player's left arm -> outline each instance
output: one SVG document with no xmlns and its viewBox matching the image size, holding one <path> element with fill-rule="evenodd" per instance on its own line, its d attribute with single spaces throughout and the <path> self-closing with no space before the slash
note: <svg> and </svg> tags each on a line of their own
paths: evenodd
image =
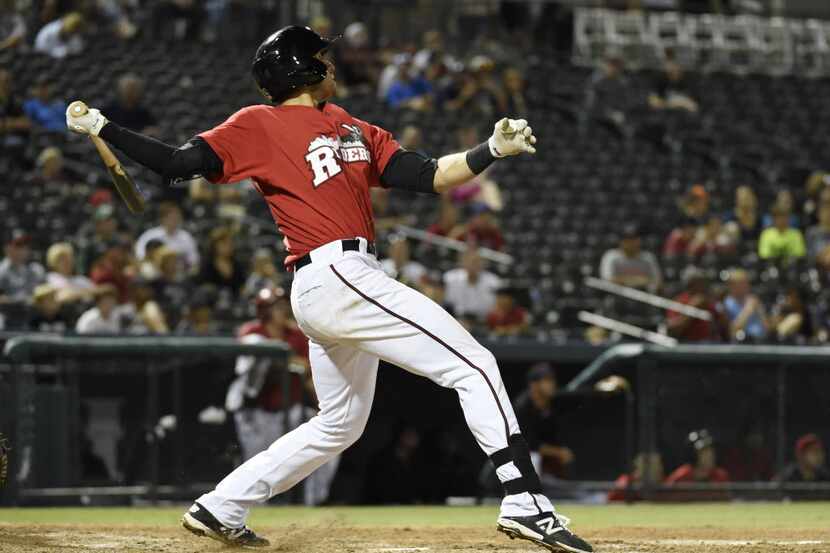
<svg viewBox="0 0 830 553">
<path fill-rule="evenodd" d="M 445 155 L 436 160 L 419 153 L 400 149 L 396 142 L 390 142 L 389 134 L 383 131 L 386 145 L 394 144 L 398 149 L 386 158 L 380 180 L 385 187 L 404 189 L 418 192 L 435 193 L 442 193 L 468 181 L 491 165 L 496 159 L 526 152 L 531 154 L 535 153 L 536 138 L 526 120 L 514 120 L 505 118 L 496 123 L 493 135 L 484 143 L 467 151 Z M 384 148 L 379 148 L 380 153 L 384 153 Z"/>
</svg>

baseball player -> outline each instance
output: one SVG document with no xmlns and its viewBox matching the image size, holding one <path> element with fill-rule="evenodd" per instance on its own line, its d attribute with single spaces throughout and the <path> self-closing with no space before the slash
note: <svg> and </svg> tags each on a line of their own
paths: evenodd
<svg viewBox="0 0 830 553">
<path fill-rule="evenodd" d="M 257 318 L 242 325 L 237 333 L 242 343 L 260 343 L 266 340 L 282 340 L 293 350 L 289 360 L 290 373 L 288 394 L 289 404 L 285 404 L 285 393 L 281 371 L 272 371 L 271 360 L 244 355 L 237 358 L 235 368 L 236 378 L 231 384 L 227 392 L 225 406 L 227 411 L 233 414 L 243 458 L 246 461 L 267 448 L 289 430 L 295 428 L 316 414 L 316 410 L 303 404 L 303 389 L 308 371 L 308 341 L 291 319 L 288 298 L 282 288 L 263 288 L 255 297 Z M 339 456 L 336 456 L 309 476 L 304 487 L 304 500 L 307 505 L 316 505 L 325 501 L 339 462 Z"/>
<path fill-rule="evenodd" d="M 263 196 L 284 239 L 287 251 L 286 267 L 295 272 L 290 298 L 296 322 L 309 340 L 309 355 L 320 412 L 314 418 L 278 439 L 269 448 L 238 467 L 212 491 L 200 497 L 182 519 L 189 531 L 235 545 L 264 546 L 269 543 L 244 525 L 250 508 L 286 491 L 360 438 L 369 416 L 380 358 L 457 391 L 467 422 L 478 444 L 493 461 L 505 492 L 496 528 L 512 537 L 523 538 L 550 549 L 590 553 L 591 546 L 567 529 L 568 519 L 558 514 L 543 493 L 493 355 L 478 343 L 451 315 L 425 296 L 387 276 L 375 256 L 370 187 L 381 186 L 434 194 L 446 192 L 479 174 L 499 158 L 534 152 L 536 140 L 526 120 L 501 119 L 487 141 L 469 150 L 434 159 L 401 148 L 389 132 L 354 117 L 328 100 L 335 93 L 335 68 L 326 53 L 332 43 L 306 27 L 290 26 L 273 33 L 257 48 L 252 69 L 254 80 L 272 105 L 246 106 L 217 127 L 200 134 L 178 148 L 116 126 L 95 108 L 80 116 L 67 112 L 67 124 L 72 131 L 100 136 L 136 161 L 170 179 L 201 175 L 218 184 L 250 178 Z"/>
</svg>

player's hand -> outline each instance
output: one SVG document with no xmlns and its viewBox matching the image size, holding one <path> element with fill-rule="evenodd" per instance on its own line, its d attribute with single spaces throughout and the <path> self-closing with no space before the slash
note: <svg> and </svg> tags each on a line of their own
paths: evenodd
<svg viewBox="0 0 830 553">
<path fill-rule="evenodd" d="M 85 134 L 97 136 L 102 128 L 107 124 L 108 120 L 98 109 L 92 108 L 88 108 L 79 102 L 73 102 L 68 107 L 66 113 L 66 119 L 67 127 L 72 131 L 81 134 Z M 79 105 L 84 107 L 86 109 L 79 109 Z"/>
<path fill-rule="evenodd" d="M 493 134 L 488 141 L 491 153 L 496 157 L 502 157 L 515 155 L 525 152 L 532 154 L 536 152 L 535 146 L 537 139 L 532 133 L 532 129 L 525 119 L 512 119 L 504 118 L 496 123 Z"/>
</svg>

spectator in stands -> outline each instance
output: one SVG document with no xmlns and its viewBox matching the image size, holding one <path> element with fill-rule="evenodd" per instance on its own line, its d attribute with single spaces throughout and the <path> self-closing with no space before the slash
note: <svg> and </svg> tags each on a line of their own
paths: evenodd
<svg viewBox="0 0 830 553">
<path fill-rule="evenodd" d="M 112 203 L 102 203 L 93 210 L 92 224 L 86 224 L 81 228 L 75 241 L 78 245 L 78 264 L 81 271 L 88 274 L 91 269 L 92 263 L 103 255 L 107 245 L 115 239 L 118 229 L 118 222 L 114 215 L 114 209 Z"/>
<path fill-rule="evenodd" d="M 423 136 L 421 130 L 418 126 L 410 124 L 405 126 L 402 130 L 398 138 L 398 141 L 402 148 L 410 151 L 423 152 Z"/>
<path fill-rule="evenodd" d="M 370 45 L 368 28 L 363 22 L 354 22 L 345 27 L 343 34 L 343 39 L 335 44 L 336 65 L 338 73 L 338 86 L 342 80 L 349 94 L 365 94 L 369 92 L 377 81 L 379 72 L 377 50 Z"/>
<path fill-rule="evenodd" d="M 397 61 L 398 67 L 397 76 L 388 89 L 385 99 L 391 108 L 406 108 L 417 111 L 426 111 L 431 109 L 432 105 L 431 97 L 432 86 L 424 77 L 419 74 L 412 64 L 411 56 L 403 53 Z"/>
<path fill-rule="evenodd" d="M 729 277 L 729 293 L 723 301 L 723 309 L 729 320 L 729 334 L 731 339 L 735 341 L 760 341 L 766 338 L 769 326 L 764 306 L 759 297 L 751 292 L 751 288 L 748 273 L 740 268 L 732 271 Z"/>
<path fill-rule="evenodd" d="M 818 223 L 807 230 L 806 241 L 807 254 L 811 263 L 815 263 L 820 254 L 830 246 L 830 203 L 820 205 L 818 209 Z"/>
<path fill-rule="evenodd" d="M 550 475 L 561 478 L 566 474 L 568 468 L 576 460 L 573 451 L 562 444 L 553 407 L 555 396 L 558 388 L 556 374 L 552 366 L 547 363 L 537 363 L 531 367 L 527 375 L 527 388 L 514 402 L 515 414 L 531 452 L 531 458 L 539 475 Z"/>
<path fill-rule="evenodd" d="M 48 131 L 60 133 L 66 133 L 65 113 L 67 105 L 64 101 L 53 97 L 52 90 L 51 78 L 42 74 L 31 88 L 31 97 L 24 102 L 23 109 L 25 113 L 33 123 Z"/>
<path fill-rule="evenodd" d="M 113 335 L 122 333 L 122 325 L 124 321 L 118 308 L 118 290 L 113 284 L 105 284 L 94 289 L 95 306 L 84 312 L 77 321 L 75 329 L 78 334 L 90 334 Z"/>
<path fill-rule="evenodd" d="M 681 110 L 691 113 L 695 113 L 699 110 L 698 102 L 694 99 L 681 67 L 671 56 L 667 56 L 663 72 L 656 81 L 653 92 L 649 96 L 648 100 L 651 108 L 657 110 Z"/>
<path fill-rule="evenodd" d="M 812 318 L 803 300 L 802 293 L 797 286 L 791 286 L 778 296 L 777 303 L 773 306 L 769 322 L 770 332 L 774 333 L 778 341 L 804 343 L 808 341 L 813 337 Z"/>
<path fill-rule="evenodd" d="M 725 232 L 732 236 L 732 241 L 736 243 L 751 242 L 757 241 L 763 228 L 758 213 L 758 200 L 752 188 L 746 185 L 737 187 L 735 194 L 735 206 L 733 211 L 727 214 L 726 219 L 727 222 L 724 228 Z"/>
<path fill-rule="evenodd" d="M 805 182 L 805 201 L 803 205 L 803 211 L 805 226 L 814 225 L 818 222 L 818 212 L 821 201 L 822 193 L 824 193 L 826 198 L 830 200 L 830 192 L 823 191 L 830 189 L 830 174 L 823 171 L 813 171 L 807 178 Z"/>
<path fill-rule="evenodd" d="M 5 152 L 9 160 L 20 166 L 24 165 L 25 153 L 31 121 L 25 114 L 22 104 L 14 91 L 11 71 L 0 67 L 0 146 Z"/>
<path fill-rule="evenodd" d="M 0 54 L 4 51 L 10 51 L 25 44 L 25 40 L 27 29 L 26 22 L 15 0 L 0 0 Z"/>
<path fill-rule="evenodd" d="M 422 48 L 418 50 L 413 59 L 414 66 L 423 72 L 435 59 L 451 71 L 457 71 L 461 69 L 462 65 L 460 61 L 451 54 L 447 52 L 443 34 L 437 30 L 432 29 L 424 32 L 422 36 Z"/>
<path fill-rule="evenodd" d="M 242 293 L 245 298 L 253 298 L 260 290 L 267 289 L 274 289 L 279 288 L 281 279 L 276 267 L 272 252 L 265 247 L 255 250 L 252 261 L 251 271 L 243 287 Z"/>
<path fill-rule="evenodd" d="M 152 19 L 156 34 L 164 39 L 196 41 L 200 39 L 203 21 L 205 16 L 204 3 L 196 0 L 160 0 L 154 4 Z"/>
<path fill-rule="evenodd" d="M 495 304 L 495 293 L 501 284 L 499 279 L 496 275 L 485 270 L 483 261 L 477 248 L 469 247 L 460 256 L 460 267 L 447 271 L 444 276 L 445 294 L 445 300 L 453 314 L 469 323 L 468 317 L 474 320 L 483 320 Z"/>
<path fill-rule="evenodd" d="M 449 195 L 443 195 L 440 201 L 437 220 L 427 228 L 427 232 L 438 236 L 449 237 L 458 224 L 458 210 L 450 199 Z"/>
<path fill-rule="evenodd" d="M 406 225 L 410 226 L 416 223 L 417 218 L 414 214 L 405 212 L 399 209 L 397 205 L 393 204 L 390 200 L 391 190 L 387 188 L 379 187 L 372 187 L 370 191 L 373 212 L 375 221 L 375 228 L 379 238 L 384 238 L 388 232 L 393 231 L 398 225 Z"/>
<path fill-rule="evenodd" d="M 786 211 L 789 219 L 789 225 L 794 228 L 800 228 L 800 220 L 794 209 L 794 199 L 791 191 L 787 189 L 782 189 L 777 193 L 769 213 L 765 214 L 762 220 L 763 228 L 774 226 L 775 211 Z"/>
<path fill-rule="evenodd" d="M 690 256 L 697 258 L 708 256 L 715 256 L 728 255 L 734 253 L 735 249 L 735 243 L 732 238 L 732 236 L 724 231 L 720 215 L 712 213 L 705 219 L 705 224 L 698 228 L 693 239 L 689 245 L 688 251 Z"/>
<path fill-rule="evenodd" d="M 218 327 L 214 318 L 215 292 L 212 286 L 208 285 L 202 285 L 195 293 L 188 303 L 182 319 L 176 328 L 176 334 L 182 335 L 199 336 L 214 336 L 218 334 Z"/>
<path fill-rule="evenodd" d="M 26 181 L 26 185 L 51 189 L 50 193 L 58 193 L 72 186 L 72 181 L 77 180 L 65 170 L 63 153 L 60 149 L 54 146 L 48 146 L 39 153 L 36 159 L 36 167 L 37 171 L 27 176 Z"/>
<path fill-rule="evenodd" d="M 200 281 L 212 285 L 222 294 L 229 294 L 231 300 L 237 299 L 246 279 L 245 269 L 236 257 L 234 233 L 230 227 L 219 227 L 210 232 L 208 251 L 200 276 Z"/>
<path fill-rule="evenodd" d="M 79 12 L 71 12 L 47 24 L 38 32 L 34 45 L 35 51 L 60 59 L 68 56 L 80 54 L 85 48 L 85 42 L 82 35 L 85 24 L 84 16 Z"/>
<path fill-rule="evenodd" d="M 167 334 L 170 330 L 164 312 L 155 300 L 152 284 L 140 278 L 135 278 L 129 284 L 128 300 L 124 308 L 124 315 L 127 320 L 125 327 L 126 333 L 134 335 L 159 334 Z"/>
<path fill-rule="evenodd" d="M 47 282 L 57 290 L 59 303 L 69 303 L 77 301 L 91 301 L 94 285 L 90 279 L 85 276 L 76 274 L 74 248 L 69 242 L 59 242 L 50 246 L 46 256 L 47 266 L 50 271 L 47 276 Z"/>
<path fill-rule="evenodd" d="M 193 291 L 193 284 L 184 271 L 177 252 L 168 246 L 163 246 L 154 251 L 154 262 L 158 268 L 159 278 L 152 282 L 154 296 L 165 315 L 165 319 L 172 330 L 176 328 L 183 314 L 183 308 L 187 303 Z"/>
<path fill-rule="evenodd" d="M 698 431 L 691 432 L 688 437 L 688 446 L 691 451 L 691 462 L 683 464 L 665 478 L 665 485 L 672 485 L 680 483 L 693 483 L 698 482 L 721 483 L 729 482 L 729 475 L 726 470 L 718 466 L 716 462 L 716 452 L 711 434 L 707 430 L 703 429 Z"/>
<path fill-rule="evenodd" d="M 615 53 L 610 53 L 603 62 L 602 66 L 592 74 L 586 86 L 585 96 L 585 103 L 586 109 L 619 128 L 625 124 L 627 114 L 633 107 L 631 88 L 628 80 L 624 73 L 624 63 L 622 58 Z"/>
<path fill-rule="evenodd" d="M 783 205 L 777 205 L 773 210 L 773 226 L 766 228 L 761 234 L 758 247 L 758 254 L 763 259 L 770 259 L 786 261 L 806 256 L 806 248 L 803 235 L 799 229 L 791 227 L 791 212 Z"/>
<path fill-rule="evenodd" d="M 753 417 L 746 419 L 738 433 L 737 443 L 727 451 L 724 457 L 724 467 L 729 474 L 732 481 L 769 481 L 773 476 L 773 458 L 770 449 L 766 444 L 766 438 L 764 434 L 765 427 L 759 413 L 755 413 Z"/>
<path fill-rule="evenodd" d="M 787 466 L 778 477 L 778 481 L 790 483 L 821 482 L 830 481 L 830 470 L 825 466 L 826 454 L 823 442 L 818 435 L 812 433 L 801 436 L 795 443 L 795 461 Z"/>
<path fill-rule="evenodd" d="M 143 101 L 144 81 L 133 73 L 127 73 L 119 78 L 117 84 L 117 95 L 113 102 L 108 105 L 102 110 L 109 120 L 129 129 L 146 134 L 152 134 L 157 131 L 154 127 L 158 121 Z"/>
<path fill-rule="evenodd" d="M 486 321 L 489 331 L 493 334 L 499 336 L 515 336 L 520 335 L 526 332 L 530 323 L 530 319 L 527 310 L 517 304 L 515 296 L 516 292 L 513 288 L 500 288 L 496 294 L 496 301 L 492 310 L 487 314 Z"/>
<path fill-rule="evenodd" d="M 411 257 L 409 242 L 405 236 L 392 234 L 388 240 L 388 245 L 387 258 L 381 261 L 381 265 L 384 271 L 391 277 L 411 286 L 417 287 L 426 276 L 427 270 L 422 264 L 412 260 Z"/>
<path fill-rule="evenodd" d="M 103 246 L 101 255 L 93 262 L 90 272 L 90 278 L 96 285 L 112 284 L 119 290 L 119 301 L 127 301 L 129 294 L 129 287 L 132 274 L 132 269 L 129 256 L 129 247 L 122 239 L 115 237 Z"/>
<path fill-rule="evenodd" d="M 468 221 L 464 224 L 456 226 L 451 232 L 449 237 L 466 242 L 474 246 L 498 250 L 504 249 L 505 241 L 498 220 L 490 207 L 485 204 L 472 204 Z"/>
<path fill-rule="evenodd" d="M 710 284 L 704 272 L 692 266 L 685 268 L 682 277 L 686 289 L 674 298 L 676 302 L 703 310 L 709 313 L 710 320 L 703 320 L 671 310 L 667 311 L 666 319 L 668 334 L 684 342 L 705 342 L 720 341 L 727 323 L 722 312 L 718 309 L 710 288 Z"/>
<path fill-rule="evenodd" d="M 607 501 L 639 501 L 644 499 L 639 491 L 631 489 L 634 485 L 646 482 L 659 486 L 665 479 L 664 467 L 661 455 L 657 452 L 650 453 L 639 453 L 632 462 L 632 472 L 623 474 L 616 479 L 613 489 L 608 492 Z"/>
<path fill-rule="evenodd" d="M 45 271 L 39 263 L 30 261 L 30 236 L 18 232 L 5 244 L 5 257 L 0 264 L 0 298 L 3 302 L 23 302 L 29 299 L 38 285 L 45 281 Z"/>
<path fill-rule="evenodd" d="M 67 310 L 62 308 L 57 296 L 58 290 L 51 285 L 46 283 L 36 286 L 31 298 L 33 310 L 28 325 L 28 330 L 39 332 L 64 333 L 74 327 L 71 315 Z"/>
<path fill-rule="evenodd" d="M 150 240 L 158 239 L 175 252 L 180 255 L 186 266 L 188 272 L 196 272 L 200 266 L 200 257 L 196 241 L 188 231 L 182 228 L 182 214 L 180 208 L 173 203 L 165 202 L 159 206 L 159 226 L 146 230 L 137 240 L 135 247 L 135 254 L 138 260 L 144 260 L 146 245 Z"/>
<path fill-rule="evenodd" d="M 637 226 L 629 224 L 623 228 L 619 248 L 606 251 L 601 260 L 599 271 L 601 278 L 625 286 L 646 290 L 653 292 L 659 290 L 662 284 L 662 278 L 659 266 L 655 256 L 651 253 L 642 251 L 640 230 Z"/>
<path fill-rule="evenodd" d="M 500 83 L 496 81 L 494 74 L 495 66 L 493 60 L 486 56 L 478 55 L 471 59 L 466 70 L 459 74 L 460 81 L 456 92 L 448 94 L 451 98 L 444 103 L 445 108 L 452 111 L 462 111 L 468 115 L 479 117 L 489 117 L 498 111 L 500 106 L 506 104 L 504 93 Z"/>
<path fill-rule="evenodd" d="M 509 113 L 517 117 L 526 117 L 529 111 L 528 102 L 526 96 L 526 84 L 525 79 L 520 70 L 514 67 L 507 67 L 502 74 L 502 79 L 504 92 L 503 97 L 505 101 L 501 111 L 504 113 Z"/>
<path fill-rule="evenodd" d="M 685 217 L 693 218 L 702 221 L 707 217 L 709 211 L 710 199 L 709 194 L 703 185 L 698 184 L 692 186 L 679 200 L 679 206 L 682 213 Z"/>
<path fill-rule="evenodd" d="M 663 255 L 668 258 L 684 258 L 689 255 L 689 247 L 696 235 L 698 228 L 698 222 L 695 218 L 684 217 L 680 224 L 671 231 L 665 242 L 663 249 Z"/>
</svg>

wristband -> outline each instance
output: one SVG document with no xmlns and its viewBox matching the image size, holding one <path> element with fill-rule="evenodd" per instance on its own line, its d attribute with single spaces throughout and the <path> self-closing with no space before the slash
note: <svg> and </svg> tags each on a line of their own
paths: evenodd
<svg viewBox="0 0 830 553">
<path fill-rule="evenodd" d="M 481 144 L 467 151 L 466 156 L 466 161 L 470 170 L 477 175 L 489 167 L 497 158 L 492 152 L 488 141 Z"/>
</svg>

